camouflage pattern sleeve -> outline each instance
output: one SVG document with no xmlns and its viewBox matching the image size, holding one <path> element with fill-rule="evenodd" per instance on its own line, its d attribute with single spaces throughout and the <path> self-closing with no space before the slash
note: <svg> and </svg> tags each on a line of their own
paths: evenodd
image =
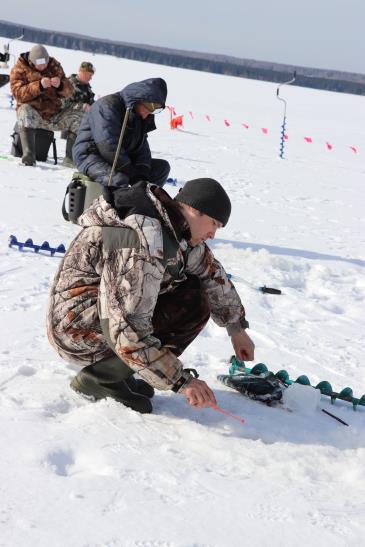
<svg viewBox="0 0 365 547">
<path fill-rule="evenodd" d="M 164 272 L 164 265 L 155 257 L 148 255 L 147 251 L 125 248 L 106 252 L 100 287 L 99 310 L 101 321 L 108 326 L 109 335 L 116 352 L 127 365 L 140 374 L 142 378 L 156 388 L 162 390 L 170 390 L 180 377 L 183 369 L 182 364 L 176 356 L 166 347 L 161 347 L 160 341 L 153 336 L 153 330 L 152 319 Z"/>
<path fill-rule="evenodd" d="M 76 110 L 82 110 L 85 104 L 91 105 L 95 102 L 94 99 L 95 95 L 92 90 L 90 84 L 81 84 L 76 74 L 73 74 L 68 78 L 71 83 L 73 87 L 73 92 L 71 96 L 64 100 L 63 106 L 66 108 L 71 107 Z"/>
<path fill-rule="evenodd" d="M 208 297 L 211 309 L 211 314 L 213 319 L 219 326 L 226 327 L 229 336 L 243 329 L 248 328 L 249 325 L 245 318 L 245 311 L 240 298 L 233 284 L 228 277 L 222 265 L 215 258 L 208 246 L 204 243 L 197 246 L 191 249 L 188 254 L 186 272 L 197 276 L 201 279 L 203 287 Z"/>
</svg>

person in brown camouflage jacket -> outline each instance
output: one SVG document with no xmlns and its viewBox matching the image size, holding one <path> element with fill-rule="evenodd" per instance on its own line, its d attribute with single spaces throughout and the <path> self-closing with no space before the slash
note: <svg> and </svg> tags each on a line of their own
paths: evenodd
<svg viewBox="0 0 365 547">
<path fill-rule="evenodd" d="M 58 270 L 51 290 L 47 320 L 48 338 L 61 357 L 84 367 L 70 383 L 74 390 L 98 399 L 109 396 L 140 412 L 152 412 L 153 388 L 183 393 L 190 404 L 199 408 L 216 403 L 214 393 L 204 381 L 198 380 L 194 369 L 184 369 L 179 356 L 204 327 L 210 316 L 219 325 L 226 328 L 238 358 L 248 360 L 254 359 L 254 345 L 245 331 L 248 325 L 240 298 L 222 266 L 204 241 L 215 236 L 216 230 L 227 223 L 231 209 L 230 200 L 222 186 L 213 179 L 196 179 L 186 183 L 174 200 L 161 188 L 141 181 L 130 188 L 119 188 L 112 192 L 107 189 L 79 219 L 82 229 L 70 246 Z M 136 380 L 133 373 L 138 373 L 142 379 Z"/>
<path fill-rule="evenodd" d="M 22 163 L 26 165 L 35 165 L 35 147 L 36 129 L 44 129 L 52 131 L 67 130 L 71 133 L 71 141 L 74 142 L 82 117 L 82 112 L 73 110 L 71 107 L 63 108 L 62 99 L 71 96 L 74 90 L 73 85 L 66 76 L 60 63 L 55 58 L 50 57 L 45 47 L 39 44 L 32 47 L 29 52 L 22 53 L 10 73 L 10 84 L 12 93 L 16 100 L 17 118 L 17 123 L 23 151 Z"/>
</svg>

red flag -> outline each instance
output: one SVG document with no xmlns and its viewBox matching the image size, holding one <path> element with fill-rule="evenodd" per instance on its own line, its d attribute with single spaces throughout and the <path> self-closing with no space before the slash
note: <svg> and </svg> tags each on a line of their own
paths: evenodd
<svg viewBox="0 0 365 547">
<path fill-rule="evenodd" d="M 245 127 L 247 130 L 249 127 L 250 126 L 246 123 L 242 123 L 243 127 Z"/>
<path fill-rule="evenodd" d="M 359 152 L 358 151 L 356 147 L 354 146 L 350 146 L 350 149 L 355 153 Z"/>
<path fill-rule="evenodd" d="M 327 142 L 326 141 L 326 146 L 328 150 L 332 150 L 333 149 L 333 145 L 331 143 Z"/>
<path fill-rule="evenodd" d="M 288 138 L 289 138 L 287 134 L 284 134 L 284 140 L 288 140 Z"/>
<path fill-rule="evenodd" d="M 183 126 L 183 115 L 180 115 L 180 116 L 173 118 L 170 121 L 170 125 L 171 129 L 175 129 L 179 127 L 179 126 Z"/>
<path fill-rule="evenodd" d="M 224 122 L 227 127 L 230 126 L 230 122 L 228 120 L 224 119 Z"/>
<path fill-rule="evenodd" d="M 264 134 L 268 134 L 268 128 L 261 128 L 261 129 Z"/>
<path fill-rule="evenodd" d="M 193 118 L 194 118 L 193 114 L 190 110 L 189 113 L 192 119 Z"/>
<path fill-rule="evenodd" d="M 208 115 L 205 116 L 208 121 L 210 122 L 211 120 L 210 116 Z"/>
<path fill-rule="evenodd" d="M 312 143 L 313 141 L 311 137 L 304 137 L 304 140 L 309 143 Z"/>
</svg>

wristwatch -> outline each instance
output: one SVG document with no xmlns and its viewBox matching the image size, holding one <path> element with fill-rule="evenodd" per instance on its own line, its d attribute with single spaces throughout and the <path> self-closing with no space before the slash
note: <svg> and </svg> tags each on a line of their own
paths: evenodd
<svg viewBox="0 0 365 547">
<path fill-rule="evenodd" d="M 200 377 L 199 376 L 198 372 L 194 369 L 190 368 L 186 368 L 188 369 L 183 369 L 181 376 L 177 382 L 176 382 L 172 388 L 172 392 L 178 393 L 190 383 L 192 379 L 196 378 Z"/>
</svg>

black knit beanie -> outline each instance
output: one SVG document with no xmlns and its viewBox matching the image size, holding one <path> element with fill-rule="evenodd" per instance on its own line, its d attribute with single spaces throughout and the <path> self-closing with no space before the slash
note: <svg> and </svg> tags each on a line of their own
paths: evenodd
<svg viewBox="0 0 365 547">
<path fill-rule="evenodd" d="M 219 182 L 210 178 L 201 178 L 188 181 L 174 199 L 190 206 L 220 222 L 225 226 L 229 219 L 231 211 L 231 203 L 227 194 Z"/>
</svg>

